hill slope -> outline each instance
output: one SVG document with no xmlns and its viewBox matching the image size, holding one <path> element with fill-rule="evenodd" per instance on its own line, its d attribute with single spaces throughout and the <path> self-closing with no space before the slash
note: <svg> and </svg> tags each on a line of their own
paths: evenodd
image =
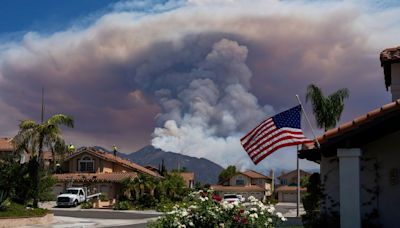
<svg viewBox="0 0 400 228">
<path fill-rule="evenodd" d="M 213 184 L 217 183 L 219 174 L 223 168 L 219 165 L 206 159 L 202 158 L 198 158 L 180 154 L 171 152 L 166 152 L 160 149 L 157 149 L 152 146 L 147 146 L 139 150 L 130 154 L 123 156 L 126 158 L 141 165 L 151 165 L 158 168 L 159 165 L 163 159 L 165 165 L 168 170 L 177 169 L 179 164 L 180 168 L 186 167 L 188 171 L 191 171 L 195 173 L 195 181 L 204 184 L 206 183 Z"/>
</svg>

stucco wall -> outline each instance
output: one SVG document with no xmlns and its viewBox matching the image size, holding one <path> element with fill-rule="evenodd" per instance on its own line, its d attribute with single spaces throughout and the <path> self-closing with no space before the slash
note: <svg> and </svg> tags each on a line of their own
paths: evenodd
<svg viewBox="0 0 400 228">
<path fill-rule="evenodd" d="M 327 213 L 330 211 L 335 211 L 339 212 L 339 205 L 334 206 L 339 202 L 339 166 L 337 157 L 331 158 L 327 158 L 322 156 L 321 159 L 320 169 L 321 183 L 325 190 L 324 192 L 326 196 L 324 202 L 326 203 L 322 205 L 321 210 Z"/>
<path fill-rule="evenodd" d="M 231 186 L 235 186 L 236 184 L 236 180 L 244 180 L 244 186 L 250 185 L 251 183 L 251 179 L 248 177 L 244 175 L 241 174 L 237 174 L 230 179 L 230 184 Z"/>
<path fill-rule="evenodd" d="M 114 163 L 103 159 L 101 159 L 88 153 L 83 153 L 67 161 L 68 172 L 79 172 L 78 167 L 78 161 L 85 157 L 89 157 L 93 159 L 94 163 L 94 168 L 96 173 L 101 173 L 122 172 L 130 172 L 135 170 L 131 169 L 130 169 Z"/>
<path fill-rule="evenodd" d="M 362 154 L 360 164 L 360 180 L 361 186 L 360 191 L 361 213 L 362 219 L 374 209 L 378 209 L 379 215 L 379 220 L 383 227 L 398 227 L 398 218 L 400 214 L 400 132 L 398 132 L 366 145 L 362 150 Z M 334 202 L 339 202 L 339 168 L 337 158 L 326 158 L 322 157 L 321 162 L 321 180 L 324 184 L 325 192 Z M 379 194 L 376 200 L 372 198 L 377 196 L 369 191 L 379 186 Z M 326 199 L 326 205 L 328 209 L 331 204 L 330 199 Z M 335 207 L 338 212 L 340 207 Z M 375 171 L 375 165 L 377 165 L 377 171 Z M 322 207 L 322 210 L 327 209 Z"/>
<path fill-rule="evenodd" d="M 400 98 L 400 63 L 396 63 L 391 65 L 391 73 L 392 83 L 390 88 L 392 95 L 392 99 L 393 101 Z"/>
<path fill-rule="evenodd" d="M 378 199 L 373 201 L 371 205 L 362 207 L 361 213 L 363 214 L 370 211 L 373 208 L 377 208 L 380 213 L 380 220 L 384 227 L 398 227 L 399 224 L 398 219 L 400 215 L 400 132 L 388 136 L 378 141 L 369 144 L 363 151 L 363 157 L 371 160 L 362 162 L 365 164 L 365 169 L 362 173 L 362 184 L 367 187 L 371 188 L 376 186 L 375 180 L 375 173 L 373 170 L 374 163 L 378 165 L 378 174 L 377 181 L 380 191 Z M 372 195 L 365 190 L 361 189 L 361 203 L 369 201 Z M 396 177 L 392 175 L 398 175 Z"/>
</svg>

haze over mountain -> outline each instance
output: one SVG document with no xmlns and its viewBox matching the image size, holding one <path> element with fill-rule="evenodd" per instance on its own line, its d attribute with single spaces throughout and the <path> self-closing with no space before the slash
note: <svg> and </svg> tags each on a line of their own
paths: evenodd
<svg viewBox="0 0 400 228">
<path fill-rule="evenodd" d="M 186 167 L 187 170 L 195 173 L 195 182 L 199 182 L 203 184 L 207 183 L 212 184 L 217 183 L 219 174 L 223 168 L 219 165 L 211 161 L 204 158 L 198 158 L 180 154 L 171 152 L 166 152 L 160 149 L 154 148 L 153 146 L 149 145 L 137 151 L 128 154 L 119 152 L 117 152 L 117 155 L 124 158 L 132 161 L 143 166 L 150 165 L 158 168 L 163 159 L 166 168 L 170 171 L 176 169 Z M 97 146 L 95 147 L 99 149 L 107 152 L 111 153 L 113 152 L 102 147 Z"/>
</svg>

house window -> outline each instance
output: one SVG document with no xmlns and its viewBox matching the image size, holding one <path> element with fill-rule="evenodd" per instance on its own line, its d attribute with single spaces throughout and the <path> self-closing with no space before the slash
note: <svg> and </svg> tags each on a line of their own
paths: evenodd
<svg viewBox="0 0 400 228">
<path fill-rule="evenodd" d="M 236 185 L 244 185 L 245 183 L 243 179 L 237 179 L 236 181 Z"/>
<path fill-rule="evenodd" d="M 283 185 L 287 185 L 287 179 L 282 179 L 281 184 Z"/>
<path fill-rule="evenodd" d="M 80 172 L 94 172 L 94 161 L 89 157 L 84 157 L 83 159 L 79 161 L 79 166 L 78 168 Z"/>
</svg>

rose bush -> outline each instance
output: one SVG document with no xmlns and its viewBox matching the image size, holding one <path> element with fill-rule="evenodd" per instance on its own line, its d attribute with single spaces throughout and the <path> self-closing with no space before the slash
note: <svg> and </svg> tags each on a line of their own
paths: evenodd
<svg viewBox="0 0 400 228">
<path fill-rule="evenodd" d="M 237 203 L 239 202 L 229 203 L 224 201 L 220 203 L 212 199 L 213 193 L 210 189 L 206 192 L 200 190 L 196 192 L 191 193 L 187 199 L 182 204 L 174 206 L 172 210 L 154 222 L 150 223 L 150 227 L 156 228 L 167 227 L 179 227 L 183 228 L 190 227 L 259 227 L 275 227 L 282 222 L 286 220 L 280 212 L 276 212 L 273 205 L 266 205 L 253 197 L 249 197 L 248 202 L 244 203 Z"/>
</svg>

